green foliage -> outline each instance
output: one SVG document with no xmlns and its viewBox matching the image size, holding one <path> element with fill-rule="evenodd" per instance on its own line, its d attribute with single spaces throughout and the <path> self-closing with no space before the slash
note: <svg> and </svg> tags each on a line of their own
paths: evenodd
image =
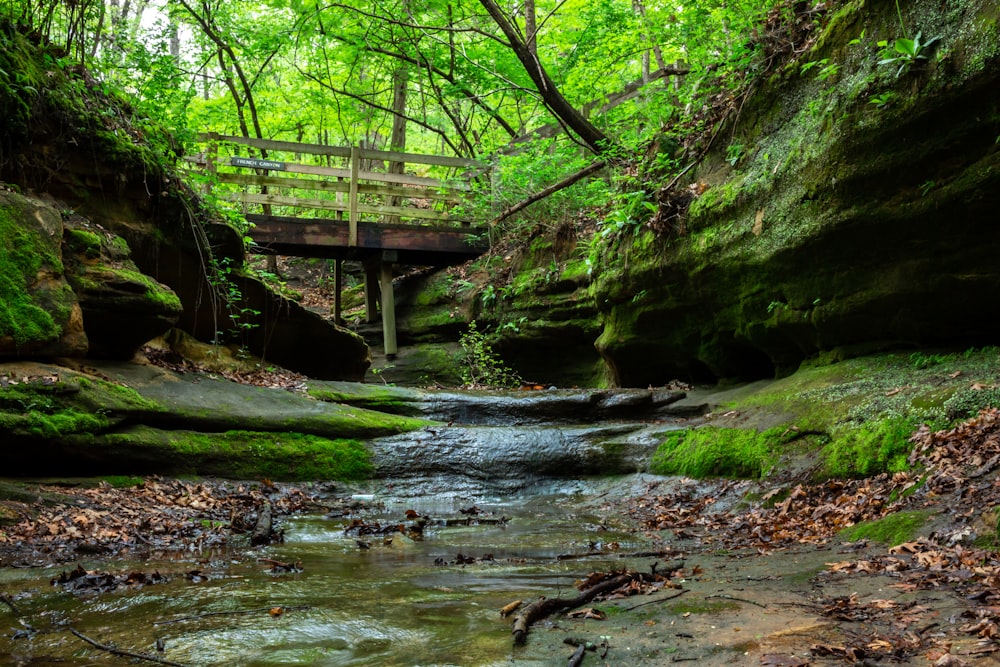
<svg viewBox="0 0 1000 667">
<path fill-rule="evenodd" d="M 464 351 L 461 358 L 463 382 L 467 385 L 475 387 L 508 388 L 515 388 L 521 385 L 522 381 L 517 373 L 505 365 L 503 361 L 495 351 L 486 335 L 478 330 L 476 321 L 471 321 L 467 330 L 460 336 L 459 343 Z"/>
<path fill-rule="evenodd" d="M 907 458 L 912 448 L 910 440 L 918 424 L 911 418 L 891 417 L 886 419 L 864 423 L 860 427 L 844 426 L 834 430 L 832 440 L 824 449 L 824 473 L 832 477 L 864 477 L 886 472 L 900 472 L 908 469 Z"/>
<path fill-rule="evenodd" d="M 986 408 L 1000 408 L 1000 387 L 975 385 L 959 389 L 943 402 L 943 406 L 946 418 L 953 421 L 973 417 Z"/>
<path fill-rule="evenodd" d="M 240 273 L 230 258 L 225 257 L 218 261 L 215 257 L 209 257 L 209 282 L 219 296 L 226 311 L 226 315 L 229 321 L 229 328 L 224 330 L 220 328 L 216 330 L 215 342 L 221 343 L 227 340 L 242 342 L 243 335 L 259 326 L 256 318 L 260 315 L 260 311 L 247 306 L 244 299 L 242 290 L 239 285 Z"/>
<path fill-rule="evenodd" d="M 883 47 L 886 51 L 885 56 L 878 64 L 883 65 L 900 63 L 896 74 L 897 78 L 915 63 L 927 60 L 927 54 L 932 46 L 940 40 L 940 36 L 934 37 L 925 42 L 921 41 L 922 33 L 918 31 L 914 39 L 898 38 L 893 42 L 892 49 L 888 48 L 888 42 L 879 42 L 879 46 Z"/>
<path fill-rule="evenodd" d="M 795 434 L 784 428 L 774 428 L 763 431 L 744 429 L 705 426 L 671 433 L 657 449 L 650 466 L 651 472 L 664 475 L 683 475 L 695 478 L 715 477 L 758 478 L 764 475 L 773 465 L 777 458 L 780 446 L 790 441 Z"/>
<path fill-rule="evenodd" d="M 918 535 L 919 531 L 931 516 L 930 511 L 905 511 L 888 515 L 878 520 L 860 523 L 853 527 L 845 530 L 842 535 L 845 539 L 853 541 L 867 539 L 883 543 L 891 547 L 913 540 Z"/>
</svg>

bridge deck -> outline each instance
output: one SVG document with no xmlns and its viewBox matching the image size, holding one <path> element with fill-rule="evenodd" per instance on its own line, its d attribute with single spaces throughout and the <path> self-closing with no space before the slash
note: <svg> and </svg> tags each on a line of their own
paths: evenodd
<svg viewBox="0 0 1000 667">
<path fill-rule="evenodd" d="M 349 222 L 343 221 L 247 214 L 246 219 L 254 225 L 250 233 L 256 247 L 251 248 L 251 252 L 292 256 L 340 259 L 365 259 L 384 251 L 395 253 L 395 262 L 401 264 L 440 266 L 459 264 L 480 255 L 489 248 L 484 228 L 466 227 L 421 226 L 410 224 L 388 224 L 359 221 L 357 225 L 357 245 L 351 246 L 349 240 Z"/>
</svg>

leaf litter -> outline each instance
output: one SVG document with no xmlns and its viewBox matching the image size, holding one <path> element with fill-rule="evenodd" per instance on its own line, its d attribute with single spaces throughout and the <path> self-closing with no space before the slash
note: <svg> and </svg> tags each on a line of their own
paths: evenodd
<svg viewBox="0 0 1000 667">
<path fill-rule="evenodd" d="M 213 481 L 194 482 L 149 478 L 130 488 L 117 488 L 103 481 L 96 487 L 74 489 L 68 502 L 52 504 L 7 502 L 7 506 L 23 517 L 14 524 L 0 528 L 0 566 L 40 566 L 72 561 L 84 555 L 119 556 L 149 552 L 200 551 L 246 542 L 245 534 L 253 530 L 259 509 L 268 501 L 275 515 L 285 515 L 315 507 L 313 499 L 299 488 L 270 483 L 248 483 Z M 38 485 L 38 494 L 67 493 L 64 487 Z M 280 540 L 279 532 L 273 538 Z"/>
<path fill-rule="evenodd" d="M 1000 410 L 991 408 L 951 429 L 934 432 L 924 425 L 912 436 L 911 471 L 850 480 L 838 479 L 769 490 L 753 505 L 737 509 L 723 506 L 721 499 L 751 490 L 751 482 L 728 480 L 714 486 L 692 481 L 665 495 L 643 495 L 632 499 L 628 511 L 652 537 L 657 531 L 672 531 L 674 538 L 693 547 L 766 555 L 806 545 L 818 546 L 844 542 L 844 531 L 863 522 L 877 521 L 903 511 L 922 511 L 937 518 L 930 534 L 893 546 L 881 554 L 829 563 L 817 581 L 839 577 L 880 576 L 891 578 L 890 588 L 905 593 L 949 590 L 969 601 L 969 607 L 947 622 L 936 612 L 914 600 L 907 601 L 885 598 L 866 599 L 858 594 L 815 598 L 813 607 L 821 616 L 846 623 L 842 643 L 812 643 L 810 653 L 815 658 L 858 664 L 907 663 L 911 658 L 930 661 L 918 664 L 953 665 L 971 664 L 954 653 L 953 641 L 962 636 L 974 640 L 962 650 L 966 660 L 1000 652 L 1000 558 L 997 517 L 984 522 L 984 514 L 1000 506 Z M 760 665 L 813 664 L 799 657 L 771 653 L 761 656 Z M 859 551 L 870 546 L 864 541 L 851 545 Z"/>
</svg>

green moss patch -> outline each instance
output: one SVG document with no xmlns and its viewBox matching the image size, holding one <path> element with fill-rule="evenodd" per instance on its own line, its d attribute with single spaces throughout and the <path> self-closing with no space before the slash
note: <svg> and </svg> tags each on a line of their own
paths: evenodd
<svg viewBox="0 0 1000 667">
<path fill-rule="evenodd" d="M 751 429 L 725 428 L 710 426 L 671 433 L 658 448 L 651 462 L 651 471 L 658 474 L 683 475 L 696 478 L 715 477 L 760 478 L 774 465 L 778 448 L 795 434 L 783 428 L 774 428 L 761 432 Z"/>
<path fill-rule="evenodd" d="M 17 195 L 6 195 L 0 202 L 0 245 L 4 250 L 0 255 L 0 337 L 10 336 L 18 348 L 57 340 L 62 332 L 62 328 L 71 311 L 63 302 L 72 303 L 72 293 L 66 294 L 57 287 L 38 284 L 39 275 L 46 269 L 56 274 L 62 274 L 62 264 L 56 247 L 45 239 L 40 228 L 22 222 L 28 215 L 23 198 Z M 63 315 L 60 322 L 53 317 L 54 313 Z"/>
<path fill-rule="evenodd" d="M 234 430 L 221 433 L 206 433 L 187 431 L 169 431 L 140 427 L 113 434 L 78 445 L 96 452 L 103 450 L 106 460 L 111 453 L 116 465 L 133 473 L 159 472 L 166 474 L 193 474 L 252 479 L 265 477 L 276 480 L 359 480 L 369 478 L 374 470 L 369 451 L 361 441 L 349 439 L 330 439 L 308 434 L 289 432 L 278 433 Z"/>
<path fill-rule="evenodd" d="M 916 537 L 920 529 L 927 521 L 931 515 L 930 511 L 910 511 L 895 513 L 875 521 L 861 523 L 842 532 L 842 536 L 846 539 L 853 541 L 867 539 L 893 546 L 910 541 Z"/>
<path fill-rule="evenodd" d="M 907 459 L 912 447 L 910 439 L 919 425 L 910 419 L 899 417 L 865 423 L 857 427 L 845 425 L 835 430 L 838 434 L 823 450 L 825 461 L 825 474 L 832 477 L 864 477 L 886 472 L 902 472 L 909 468 Z"/>
</svg>

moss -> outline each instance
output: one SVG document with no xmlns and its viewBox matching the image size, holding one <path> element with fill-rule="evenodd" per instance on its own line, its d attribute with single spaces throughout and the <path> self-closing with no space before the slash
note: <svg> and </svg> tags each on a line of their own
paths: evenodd
<svg viewBox="0 0 1000 667">
<path fill-rule="evenodd" d="M 317 382 L 310 385 L 307 391 L 308 395 L 318 400 L 331 403 L 339 403 L 392 414 L 413 416 L 420 412 L 418 407 L 412 404 L 419 398 L 416 393 L 408 390 L 384 385 L 335 382 Z"/>
<path fill-rule="evenodd" d="M 741 429 L 704 426 L 670 434 L 658 448 L 653 457 L 650 468 L 653 473 L 668 475 L 682 475 L 698 478 L 717 476 L 747 478 L 760 478 L 775 464 L 780 446 L 796 435 L 784 428 L 774 428 L 761 432 L 751 429 Z"/>
<path fill-rule="evenodd" d="M 60 288 L 37 285 L 40 273 L 46 270 L 58 274 L 62 272 L 62 264 L 56 248 L 44 238 L 40 228 L 24 224 L 21 219 L 28 215 L 25 200 L 17 195 L 8 195 L 0 203 L 0 246 L 6 249 L 0 256 L 0 337 L 10 336 L 18 348 L 46 343 L 58 339 L 71 310 L 73 295 Z M 53 310 L 57 310 L 58 320 L 53 317 Z"/>
<path fill-rule="evenodd" d="M 102 481 L 115 488 L 134 488 L 142 485 L 144 481 L 142 477 L 123 475 L 114 475 L 102 477 Z"/>
<path fill-rule="evenodd" d="M 67 229 L 65 233 L 67 244 L 71 249 L 89 259 L 95 259 L 101 256 L 102 239 L 100 235 L 83 229 Z"/>
<path fill-rule="evenodd" d="M 895 513 L 875 521 L 861 523 L 842 532 L 842 536 L 846 539 L 853 541 L 864 539 L 868 539 L 894 546 L 910 541 L 917 536 L 921 528 L 931 516 L 931 511 L 909 511 Z"/>
<path fill-rule="evenodd" d="M 47 380 L 23 381 L 0 388 L 0 434 L 12 438 L 43 440 L 63 438 L 77 434 L 95 434 L 103 432 L 122 420 L 125 415 L 156 414 L 161 410 L 158 405 L 139 396 L 134 390 L 99 379 L 72 378 L 53 382 Z"/>
<path fill-rule="evenodd" d="M 207 433 L 187 431 L 164 431 L 147 428 L 135 428 L 121 433 L 109 434 L 93 441 L 77 443 L 77 447 L 101 451 L 108 464 L 131 469 L 130 472 L 167 472 L 171 474 L 216 475 L 248 479 L 266 477 L 277 480 L 360 480 L 369 478 L 374 470 L 369 451 L 362 441 L 348 439 L 330 439 L 313 435 L 291 432 L 264 432 L 236 430 L 219 433 Z M 108 453 L 119 453 L 112 459 L 108 458 Z"/>
<path fill-rule="evenodd" d="M 912 447 L 910 440 L 918 425 L 911 419 L 899 416 L 865 423 L 859 426 L 843 425 L 833 430 L 833 439 L 824 449 L 824 474 L 834 477 L 864 477 L 886 472 L 900 472 L 908 469 L 907 459 Z"/>
</svg>

